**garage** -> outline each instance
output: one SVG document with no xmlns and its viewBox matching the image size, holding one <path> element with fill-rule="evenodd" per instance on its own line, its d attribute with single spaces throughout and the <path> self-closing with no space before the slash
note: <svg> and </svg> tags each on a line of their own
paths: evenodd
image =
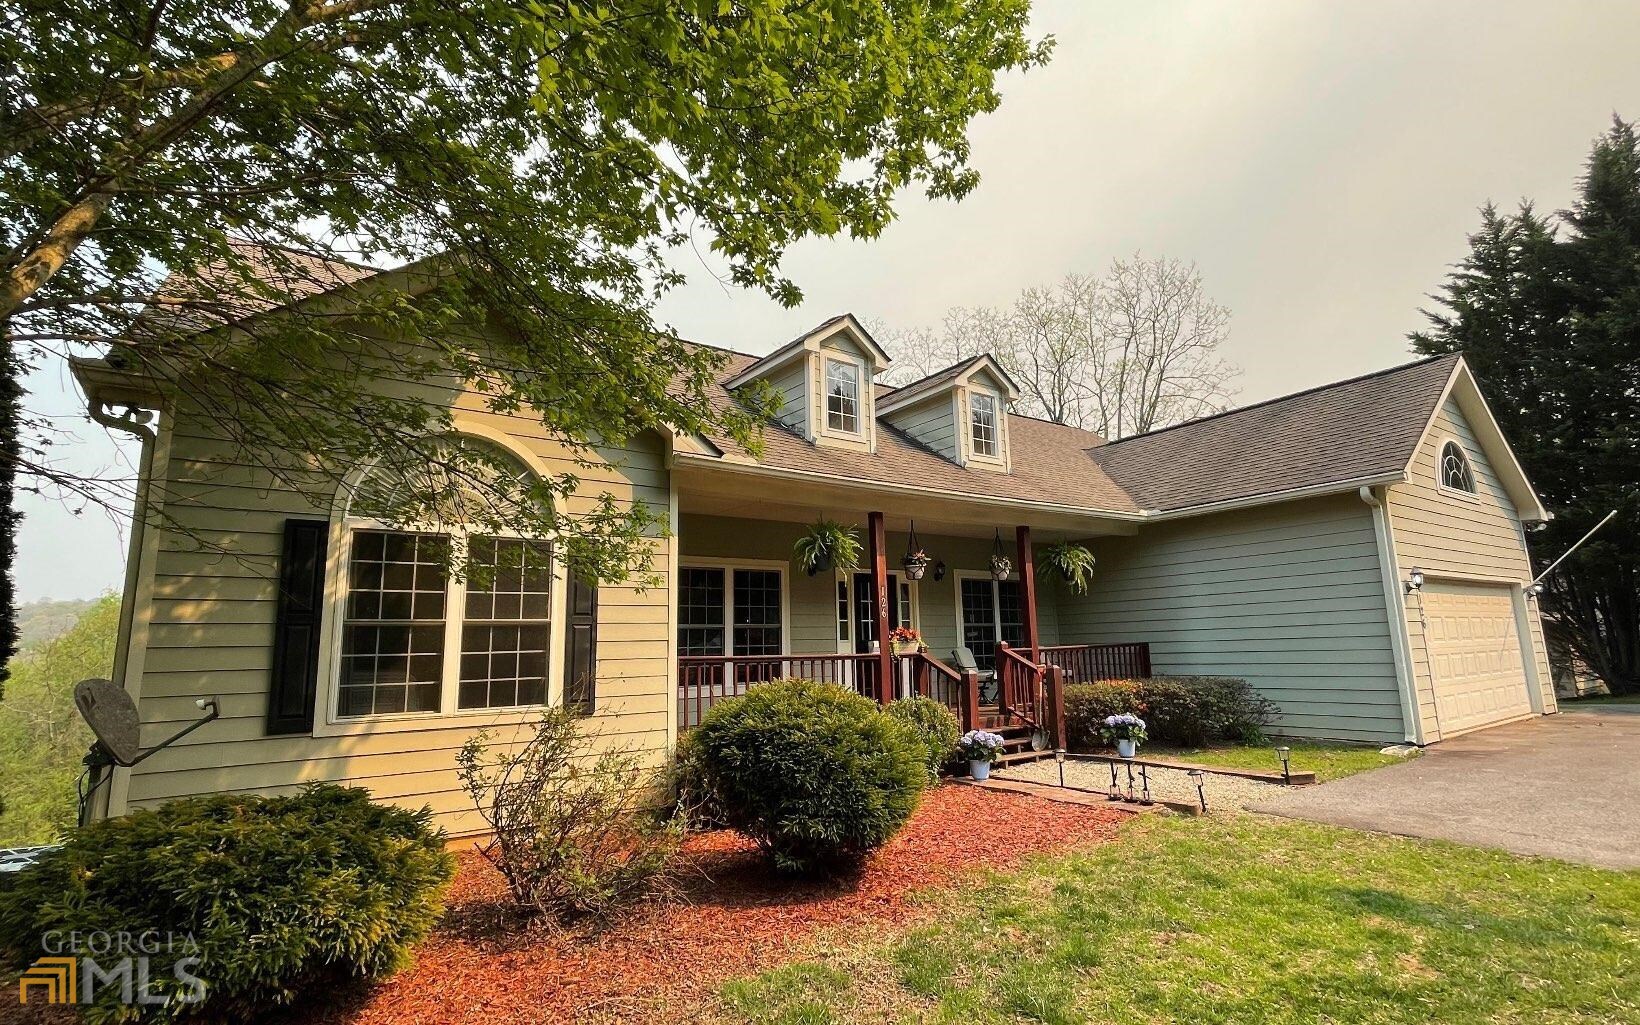
<svg viewBox="0 0 1640 1025">
<path fill-rule="evenodd" d="M 1443 737 L 1533 714 L 1516 620 L 1514 590 L 1507 586 L 1431 582 L 1423 594 L 1438 725 Z"/>
</svg>

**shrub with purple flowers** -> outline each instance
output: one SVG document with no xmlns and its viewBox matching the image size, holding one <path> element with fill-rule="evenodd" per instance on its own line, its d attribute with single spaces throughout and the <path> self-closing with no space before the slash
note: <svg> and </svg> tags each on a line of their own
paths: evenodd
<svg viewBox="0 0 1640 1025">
<path fill-rule="evenodd" d="M 970 761 L 993 762 L 1000 758 L 1006 740 L 998 734 L 980 730 L 970 730 L 961 737 L 958 746 L 962 757 Z"/>
<path fill-rule="evenodd" d="M 1123 713 L 1109 716 L 1104 719 L 1100 734 L 1103 739 L 1112 743 L 1118 740 L 1132 740 L 1136 742 L 1144 742 L 1148 735 L 1145 721 L 1136 715 L 1129 713 Z"/>
</svg>

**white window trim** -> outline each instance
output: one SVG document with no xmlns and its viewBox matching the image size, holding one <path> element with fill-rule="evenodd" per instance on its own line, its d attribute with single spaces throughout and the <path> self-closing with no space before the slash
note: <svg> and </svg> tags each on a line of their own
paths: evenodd
<svg viewBox="0 0 1640 1025">
<path fill-rule="evenodd" d="M 855 639 L 854 632 L 858 626 L 854 619 L 855 603 L 856 596 L 853 581 L 854 574 L 863 571 L 858 569 L 846 571 L 838 569 L 834 571 L 834 586 L 830 596 L 833 609 L 833 634 L 836 639 L 837 654 L 855 654 Z M 899 585 L 908 587 L 911 607 L 911 625 L 921 633 L 920 582 L 908 580 L 902 571 L 890 571 L 890 576 L 898 576 Z M 836 594 L 836 585 L 843 586 L 847 590 L 850 637 L 846 640 L 837 636 L 839 623 L 835 616 Z M 896 594 L 896 603 L 900 597 Z"/>
<path fill-rule="evenodd" d="M 997 393 L 988 389 L 969 386 L 968 414 L 966 424 L 969 451 L 973 460 L 1001 465 L 1004 461 L 1003 406 L 1001 398 Z M 978 451 L 975 435 L 975 423 L 974 400 L 977 396 L 990 399 L 992 404 L 992 427 L 995 452 L 989 454 Z"/>
<path fill-rule="evenodd" d="M 825 436 L 858 441 L 867 439 L 867 424 L 870 411 L 867 404 L 866 393 L 870 378 L 862 361 L 847 354 L 831 350 L 820 352 L 820 398 L 818 422 L 819 432 Z M 856 427 L 853 431 L 831 427 L 829 423 L 829 371 L 832 363 L 852 368 L 855 376 L 855 414 Z"/>
<path fill-rule="evenodd" d="M 339 517 L 332 520 L 327 557 L 325 606 L 319 693 L 316 697 L 314 736 L 333 736 L 468 726 L 502 725 L 534 721 L 544 708 L 561 703 L 563 692 L 563 658 L 561 630 L 564 622 L 567 576 L 556 545 L 552 545 L 552 590 L 549 606 L 546 704 L 459 709 L 461 628 L 465 618 L 466 580 L 453 578 L 447 584 L 444 663 L 440 683 L 440 709 L 429 712 L 383 713 L 344 717 L 339 714 L 339 691 L 353 539 L 356 531 L 382 531 L 437 534 L 451 538 L 479 536 L 518 538 L 523 535 L 502 531 L 469 532 L 464 529 L 390 524 L 364 517 Z"/>
<path fill-rule="evenodd" d="M 1443 435 L 1437 439 L 1435 450 L 1434 471 L 1436 486 L 1441 493 L 1471 502 L 1479 502 L 1481 485 L 1474 458 L 1465 444 L 1453 435 Z M 1471 480 L 1476 487 L 1473 492 L 1450 486 L 1444 481 L 1444 452 L 1448 444 L 1455 445 L 1465 459 Z"/>
<path fill-rule="evenodd" d="M 990 571 L 957 570 L 952 573 L 953 581 L 956 636 L 956 645 L 964 644 L 964 632 L 965 623 L 962 596 L 962 581 L 972 579 L 984 580 L 990 583 L 993 601 L 992 617 L 993 629 L 993 639 L 997 644 L 1002 642 L 1000 613 L 1001 607 L 998 581 Z M 1016 581 L 1020 579 L 1017 571 L 1011 573 L 1003 580 Z"/>
<path fill-rule="evenodd" d="M 722 569 L 725 575 L 724 602 L 725 656 L 733 656 L 734 604 L 734 593 L 732 574 L 735 569 L 775 570 L 780 576 L 781 614 L 781 655 L 792 655 L 790 622 L 791 612 L 789 566 L 784 561 L 716 558 L 702 559 L 682 556 L 678 563 L 679 576 L 671 582 L 673 594 L 677 593 L 682 571 L 692 569 Z M 673 632 L 675 641 L 678 630 L 683 628 L 680 617 L 674 617 Z"/>
<path fill-rule="evenodd" d="M 339 490 L 332 506 L 326 553 L 324 604 L 320 632 L 320 650 L 312 737 L 327 737 L 459 728 L 473 729 L 524 724 L 537 720 L 543 708 L 563 703 L 563 627 L 566 611 L 567 575 L 554 537 L 536 539 L 552 544 L 553 576 L 550 609 L 546 704 L 451 710 L 459 699 L 459 643 L 453 655 L 457 672 L 451 677 L 451 609 L 456 598 L 452 591 L 447 591 L 445 678 L 441 680 L 441 711 L 342 717 L 338 715 L 343 630 L 349 586 L 352 536 L 355 530 L 390 530 L 451 535 L 468 532 L 436 527 L 385 524 L 370 518 L 348 515 L 348 504 L 360 482 L 376 467 L 375 459 L 354 471 Z M 494 444 L 539 477 L 550 471 L 513 436 L 460 416 L 450 426 L 449 434 L 471 437 Z M 486 531 L 481 536 L 522 537 L 507 531 Z M 464 613 L 465 592 L 463 583 L 460 601 Z M 459 619 L 454 633 L 459 642 Z"/>
</svg>

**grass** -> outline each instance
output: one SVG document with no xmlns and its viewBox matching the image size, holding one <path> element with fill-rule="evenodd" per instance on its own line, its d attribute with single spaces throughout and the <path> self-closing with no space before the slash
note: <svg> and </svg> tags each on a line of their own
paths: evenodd
<svg viewBox="0 0 1640 1025">
<path fill-rule="evenodd" d="M 736 982 L 721 991 L 718 1018 L 767 1025 L 839 1025 L 846 1022 L 1067 1025 L 1092 1021 L 1147 1023 L 1482 1022 L 1559 1024 L 1640 1021 L 1640 873 L 1619 873 L 1444 844 L 1248 816 L 1198 819 L 1146 816 L 1129 826 L 1121 841 L 1037 862 L 940 901 L 936 923 L 896 937 L 837 944 L 810 960 Z"/>
<path fill-rule="evenodd" d="M 1376 747 L 1356 745 L 1305 743 L 1290 743 L 1290 760 L 1293 771 L 1313 771 L 1322 782 L 1405 761 L 1409 756 L 1383 755 Z M 1170 748 L 1147 746 L 1143 754 L 1152 757 L 1192 762 L 1208 766 L 1279 772 L 1282 764 L 1272 745 L 1199 748 Z"/>
</svg>

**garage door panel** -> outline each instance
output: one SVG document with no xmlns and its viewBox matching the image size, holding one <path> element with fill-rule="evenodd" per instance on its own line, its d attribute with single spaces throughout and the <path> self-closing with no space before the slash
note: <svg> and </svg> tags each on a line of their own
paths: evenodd
<svg viewBox="0 0 1640 1025">
<path fill-rule="evenodd" d="M 1513 591 L 1509 587 L 1432 584 L 1423 592 L 1435 697 L 1441 732 L 1446 736 L 1532 713 L 1515 615 Z"/>
</svg>

